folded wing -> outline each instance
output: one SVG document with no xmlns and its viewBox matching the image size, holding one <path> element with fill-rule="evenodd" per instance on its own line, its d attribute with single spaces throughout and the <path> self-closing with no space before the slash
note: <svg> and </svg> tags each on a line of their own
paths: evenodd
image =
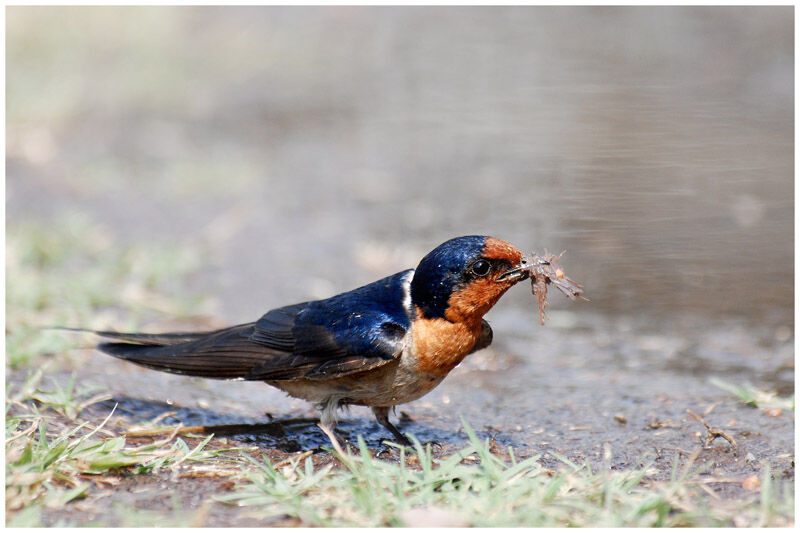
<svg viewBox="0 0 800 533">
<path fill-rule="evenodd" d="M 181 374 L 223 379 L 268 380 L 323 379 L 356 373 L 381 366 L 400 355 L 410 322 L 402 305 L 404 290 L 408 289 L 404 281 L 405 271 L 391 277 L 326 300 L 307 302 L 270 311 L 256 322 L 205 333 L 134 334 L 104 331 L 96 333 L 115 341 L 100 344 L 98 348 L 105 353 L 154 369 Z"/>
</svg>

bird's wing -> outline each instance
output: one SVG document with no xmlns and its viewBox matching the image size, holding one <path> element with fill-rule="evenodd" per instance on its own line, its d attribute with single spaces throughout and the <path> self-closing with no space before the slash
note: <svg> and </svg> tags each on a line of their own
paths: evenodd
<svg viewBox="0 0 800 533">
<path fill-rule="evenodd" d="M 323 379 L 345 375 L 378 367 L 400 355 L 407 329 L 385 313 L 373 310 L 349 311 L 333 309 L 324 301 L 274 310 L 263 316 L 256 324 L 250 341 L 271 350 L 280 349 L 286 355 L 267 357 L 249 372 L 246 379 Z"/>
<path fill-rule="evenodd" d="M 170 372 L 214 378 L 261 380 L 325 379 L 368 370 L 385 364 L 398 356 L 402 351 L 409 324 L 407 313 L 402 304 L 407 285 L 404 281 L 406 272 L 328 299 L 284 307 L 268 312 L 256 322 L 203 334 L 169 334 L 157 336 L 108 332 L 101 334 L 123 342 L 104 343 L 98 347 L 106 353 L 149 367 Z"/>
</svg>

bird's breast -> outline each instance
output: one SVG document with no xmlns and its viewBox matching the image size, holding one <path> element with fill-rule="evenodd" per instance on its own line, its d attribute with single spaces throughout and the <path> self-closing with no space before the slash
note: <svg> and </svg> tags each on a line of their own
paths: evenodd
<svg viewBox="0 0 800 533">
<path fill-rule="evenodd" d="M 442 318 L 419 318 L 413 322 L 410 333 L 412 337 L 411 354 L 415 362 L 417 370 L 422 373 L 438 377 L 443 377 L 459 364 L 472 349 L 481 333 L 481 321 L 459 322 L 452 322 Z"/>
<path fill-rule="evenodd" d="M 414 321 L 404 341 L 405 347 L 399 357 L 371 370 L 323 380 L 317 379 L 302 379 L 268 382 L 293 396 L 320 403 L 324 402 L 333 397 L 346 404 L 377 406 L 392 406 L 416 400 L 437 386 L 452 369 L 459 364 L 473 348 L 481 332 L 481 320 L 475 324 L 455 323 L 442 319 L 426 319 L 420 318 Z"/>
</svg>

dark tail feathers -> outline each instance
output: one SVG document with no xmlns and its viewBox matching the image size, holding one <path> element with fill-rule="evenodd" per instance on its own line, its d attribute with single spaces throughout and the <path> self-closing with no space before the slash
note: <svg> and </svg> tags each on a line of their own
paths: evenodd
<svg viewBox="0 0 800 533">
<path fill-rule="evenodd" d="M 106 354 L 154 369 L 173 373 L 219 379 L 246 378 L 253 367 L 263 361 L 264 352 L 248 340 L 255 325 L 251 323 L 211 332 L 195 333 L 176 333 L 158 334 L 124 333 L 105 331 L 93 332 L 98 335 L 123 342 L 106 342 L 99 344 L 97 348 Z"/>
</svg>

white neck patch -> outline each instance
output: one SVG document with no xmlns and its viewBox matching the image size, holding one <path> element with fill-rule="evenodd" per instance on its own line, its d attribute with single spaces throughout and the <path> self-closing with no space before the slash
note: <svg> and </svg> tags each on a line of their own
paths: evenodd
<svg viewBox="0 0 800 533">
<path fill-rule="evenodd" d="M 403 306 L 406 311 L 408 317 L 410 322 L 413 322 L 414 310 L 412 307 L 411 294 L 411 284 L 415 271 L 416 270 L 412 269 L 403 277 L 402 285 L 403 289 Z"/>
</svg>

